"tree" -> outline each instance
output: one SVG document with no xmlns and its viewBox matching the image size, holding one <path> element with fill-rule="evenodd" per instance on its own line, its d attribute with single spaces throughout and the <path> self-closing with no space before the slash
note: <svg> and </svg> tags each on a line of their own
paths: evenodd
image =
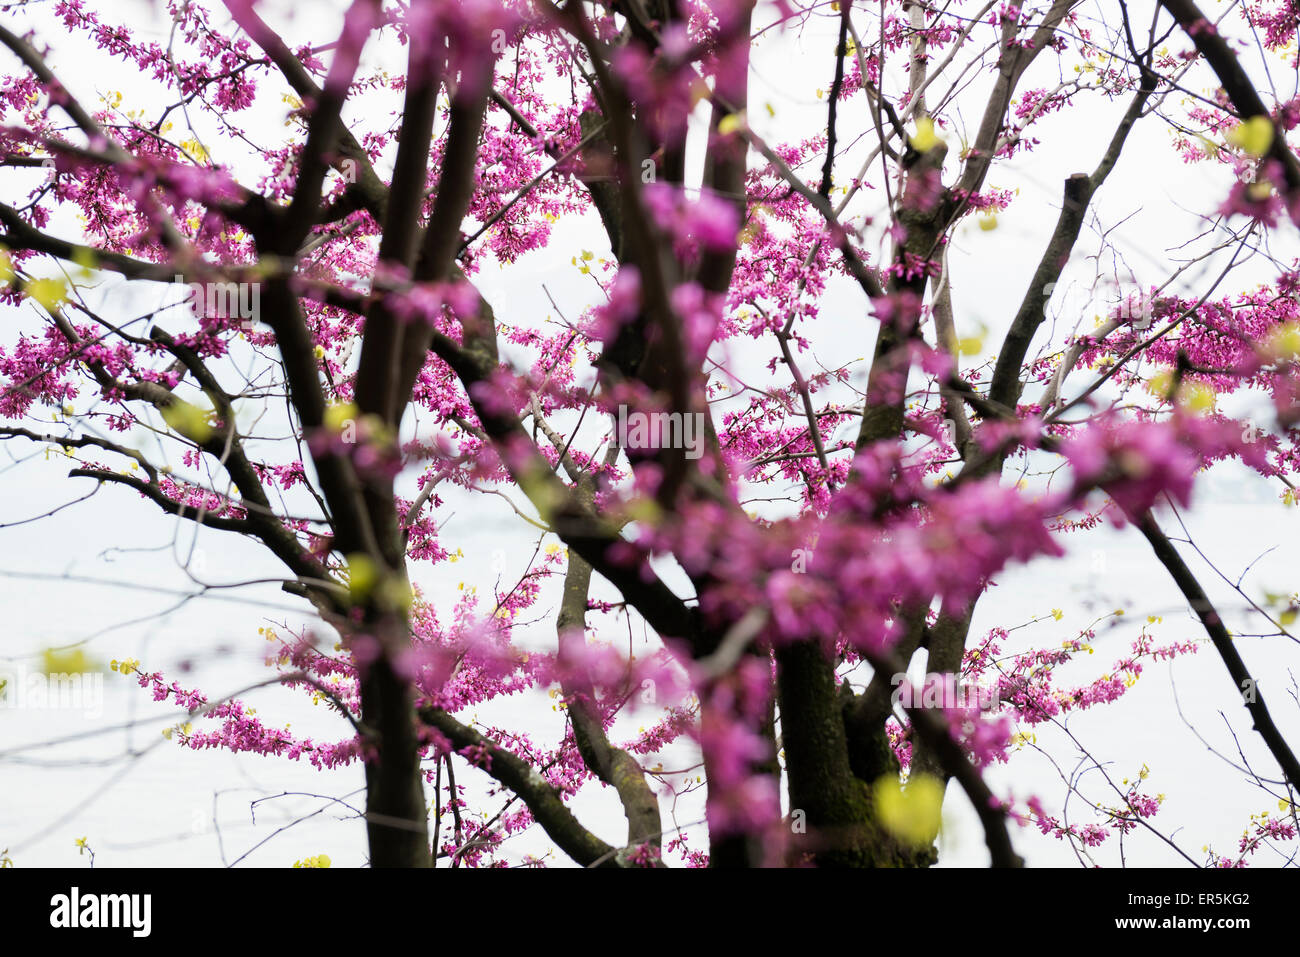
<svg viewBox="0 0 1300 957">
<path fill-rule="evenodd" d="M 1295 63 L 1296 12 L 1287 0 L 1254 2 L 1210 20 L 1187 0 L 1166 0 L 1132 17 L 1127 4 L 829 3 L 352 0 L 333 42 L 291 38 L 265 3 L 168 3 L 168 43 L 149 42 L 85 0 L 58 0 L 57 18 L 156 86 L 143 113 L 109 96 L 92 109 L 36 33 L 0 27 L 16 69 L 3 80 L 3 165 L 18 200 L 0 205 L 6 302 L 25 325 L 0 355 L 5 439 L 60 448 L 74 461 L 68 483 L 147 500 L 177 520 L 256 539 L 285 566 L 284 590 L 316 610 L 321 624 L 284 638 L 277 681 L 328 702 L 352 727 L 337 743 L 307 741 L 265 724 L 236 697 L 210 698 L 132 660 L 114 666 L 189 712 L 178 742 L 365 768 L 369 858 L 376 867 L 505 861 L 509 835 L 533 823 L 580 866 L 650 866 L 674 857 L 715 866 L 933 864 L 939 804 L 951 783 L 972 800 L 994 865 L 1020 865 L 1011 834 L 1027 823 L 1082 849 L 1149 823 L 1160 802 L 1133 785 L 1093 824 L 1057 820 L 1036 800 L 993 794 L 981 769 L 1007 759 L 1013 733 L 1119 697 L 1144 664 L 1196 650 L 1191 639 L 1161 646 L 1144 630 L 1110 673 L 1078 688 L 1057 687 L 1053 669 L 1090 650 L 1091 630 L 1061 648 L 1002 656 L 1007 629 L 971 634 L 974 608 L 1007 564 L 1062 552 L 1060 540 L 1107 519 L 1133 526 L 1198 615 L 1275 767 L 1255 779 L 1284 806 L 1225 865 L 1296 837 L 1297 762 L 1219 613 L 1153 509 L 1188 502 L 1197 471 L 1233 457 L 1290 490 L 1297 459 L 1297 272 L 1266 247 L 1300 216 L 1300 169 L 1287 143 L 1300 100 L 1264 102 L 1228 36 L 1255 36 L 1261 61 Z M 1089 330 L 1095 299 L 1063 301 L 1089 228 L 1111 249 L 1096 202 L 1138 126 L 1172 128 L 1177 147 L 1141 162 L 1217 164 L 1237 177 L 1226 196 L 1190 196 L 1206 227 L 1180 238 L 1211 279 L 1167 261 L 1160 283 L 1123 288 Z M 1096 165 L 1066 178 L 1054 229 L 995 306 L 1005 328 L 989 361 L 953 281 L 959 229 L 993 230 L 1016 196 L 989 183 L 1056 113 L 1113 103 L 1123 112 L 1111 130 L 1078 137 Z M 440 611 L 411 586 L 411 567 L 456 559 L 438 532 L 439 489 L 503 496 L 541 536 L 520 580 Z M 771 143 L 749 79 L 757 45 L 804 43 L 827 53 L 816 136 Z M 554 318 L 535 300 L 495 310 L 478 290 L 486 270 L 535 258 L 581 269 L 597 298 L 580 316 Z M 568 717 L 564 740 L 538 745 L 527 728 L 478 727 L 464 712 L 477 703 L 549 686 Z M 91 285 L 109 278 L 182 287 L 189 308 L 114 315 Z M 576 817 L 567 800 L 593 778 L 616 792 L 628 822 L 625 842 L 611 846 Z M 487 824 L 463 820 L 455 763 L 481 768 L 509 797 Z M 707 783 L 708 848 L 686 848 L 660 799 Z M 855 358 L 813 371 L 825 311 L 851 318 Z M 582 218 L 599 225 L 607 253 L 566 249 L 552 235 Z M 1227 414 L 1234 395 L 1268 396 L 1277 415 L 1266 427 Z M 677 741 L 699 750 L 702 774 L 651 765 Z M 652 724 L 620 746 L 610 729 L 625 710 L 650 711 Z M 1273 269 L 1263 287 L 1229 291 L 1247 261 Z M 1295 611 L 1286 601 L 1257 611 L 1283 637 Z M 64 208 L 81 213 L 80 235 L 65 239 L 51 221 Z M 555 614 L 547 651 L 528 650 L 540 614 Z M 923 655 L 928 678 L 915 688 L 903 676 Z M 259 119 L 289 104 L 282 131 Z"/>
</svg>

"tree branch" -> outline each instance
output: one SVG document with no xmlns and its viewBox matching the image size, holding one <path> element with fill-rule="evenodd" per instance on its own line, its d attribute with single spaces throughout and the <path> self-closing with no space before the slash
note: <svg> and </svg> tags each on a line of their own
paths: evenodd
<svg viewBox="0 0 1300 957">
<path fill-rule="evenodd" d="M 1166 568 L 1202 624 L 1234 682 L 1253 720 L 1255 729 L 1263 739 L 1292 788 L 1300 790 L 1300 763 L 1275 724 L 1256 681 L 1249 672 L 1221 618 L 1196 578 L 1159 526 L 1151 512 L 1147 511 L 1136 518 L 1134 522 L 1150 544 L 1157 558 Z"/>
<path fill-rule="evenodd" d="M 457 749 L 480 748 L 483 755 L 482 769 L 521 798 L 550 838 L 578 864 L 586 866 L 599 861 L 599 866 L 618 867 L 617 850 L 598 838 L 580 824 L 557 790 L 524 760 L 501 747 L 477 731 L 463 724 L 440 708 L 424 708 L 419 713 L 420 719 L 446 736 Z"/>
</svg>

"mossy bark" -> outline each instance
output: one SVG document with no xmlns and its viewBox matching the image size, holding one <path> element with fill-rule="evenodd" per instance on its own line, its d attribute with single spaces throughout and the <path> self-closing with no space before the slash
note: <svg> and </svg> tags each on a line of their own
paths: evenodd
<svg viewBox="0 0 1300 957">
<path fill-rule="evenodd" d="M 802 833 L 796 829 L 792 841 L 795 859 L 826 867 L 915 867 L 932 865 L 936 856 L 932 847 L 913 848 L 898 842 L 879 822 L 871 792 L 871 783 L 856 774 L 850 760 L 842 699 L 836 691 L 833 664 L 818 643 L 810 640 L 791 645 L 777 651 L 781 733 L 787 770 L 792 828 L 803 823 Z M 882 756 L 878 765 L 887 770 L 890 762 Z"/>
</svg>

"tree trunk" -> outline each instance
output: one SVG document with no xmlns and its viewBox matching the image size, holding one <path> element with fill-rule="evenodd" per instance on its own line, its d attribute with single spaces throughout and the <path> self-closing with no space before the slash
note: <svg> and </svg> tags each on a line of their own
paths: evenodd
<svg viewBox="0 0 1300 957">
<path fill-rule="evenodd" d="M 363 670 L 360 685 L 362 720 L 375 735 L 373 753 L 365 763 L 367 833 L 372 867 L 429 867 L 431 860 L 416 719 L 409 683 L 394 671 L 391 661 L 393 651 L 410 644 L 409 626 L 390 617 L 380 627 L 380 641 L 385 653 Z M 382 640 L 398 637 L 401 643 Z"/>
</svg>

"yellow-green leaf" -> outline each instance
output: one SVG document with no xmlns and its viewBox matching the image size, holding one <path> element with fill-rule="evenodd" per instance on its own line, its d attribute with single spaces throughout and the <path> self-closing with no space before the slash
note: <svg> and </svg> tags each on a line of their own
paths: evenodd
<svg viewBox="0 0 1300 957">
<path fill-rule="evenodd" d="M 1281 325 L 1268 336 L 1265 345 L 1265 351 L 1269 358 L 1287 360 L 1300 356 L 1300 322 L 1291 321 Z"/>
<path fill-rule="evenodd" d="M 922 116 L 916 120 L 916 132 L 910 137 L 912 146 L 920 153 L 926 153 L 943 141 L 937 134 L 934 121 L 930 117 Z"/>
<path fill-rule="evenodd" d="M 1269 151 L 1274 137 L 1274 127 L 1269 117 L 1264 115 L 1256 115 L 1239 124 L 1227 134 L 1227 141 L 1232 145 L 1255 157 L 1261 157 Z"/>
<path fill-rule="evenodd" d="M 1184 382 L 1180 388 L 1177 402 L 1184 409 L 1197 412 L 1205 412 L 1214 408 L 1216 400 L 1216 394 L 1213 388 L 1203 383 L 1195 382 Z"/>
<path fill-rule="evenodd" d="M 93 250 L 87 247 L 79 247 L 73 251 L 72 261 L 83 270 L 87 271 L 96 270 L 99 264 L 97 255 Z"/>
<path fill-rule="evenodd" d="M 67 288 L 65 282 L 58 278 L 42 278 L 33 280 L 27 283 L 24 290 L 28 296 L 34 299 L 48 311 L 54 313 L 67 298 Z"/>
<path fill-rule="evenodd" d="M 161 410 L 162 417 L 169 427 L 189 439 L 201 445 L 211 437 L 213 430 L 207 414 L 200 408 L 182 400 L 177 400 Z"/>
<path fill-rule="evenodd" d="M 719 121 L 718 128 L 719 133 L 723 135 L 729 135 L 741 131 L 745 126 L 745 115 L 743 111 L 739 113 L 728 114 Z"/>
<path fill-rule="evenodd" d="M 910 779 L 906 788 L 901 787 L 896 777 L 887 774 L 878 780 L 873 790 L 878 817 L 882 825 L 899 840 L 912 846 L 923 847 L 933 842 L 939 830 L 944 789 L 942 784 L 931 776 L 920 774 Z"/>
<path fill-rule="evenodd" d="M 360 415 L 359 409 L 353 402 L 331 404 L 325 409 L 324 423 L 331 432 L 340 432 L 349 421 L 355 421 Z"/>
<path fill-rule="evenodd" d="M 1154 374 L 1147 380 L 1147 389 L 1154 395 L 1164 398 L 1169 397 L 1173 384 L 1174 376 L 1171 371 L 1165 370 Z"/>
<path fill-rule="evenodd" d="M 40 669 L 45 675 L 68 674 L 79 674 L 96 672 L 102 670 L 99 665 L 91 660 L 81 648 L 72 649 L 45 649 L 41 654 L 42 659 Z"/>
<path fill-rule="evenodd" d="M 354 601 L 364 601 L 373 590 L 379 579 L 379 569 L 372 559 L 363 553 L 357 553 L 347 556 L 348 566 L 349 588 Z"/>
</svg>

